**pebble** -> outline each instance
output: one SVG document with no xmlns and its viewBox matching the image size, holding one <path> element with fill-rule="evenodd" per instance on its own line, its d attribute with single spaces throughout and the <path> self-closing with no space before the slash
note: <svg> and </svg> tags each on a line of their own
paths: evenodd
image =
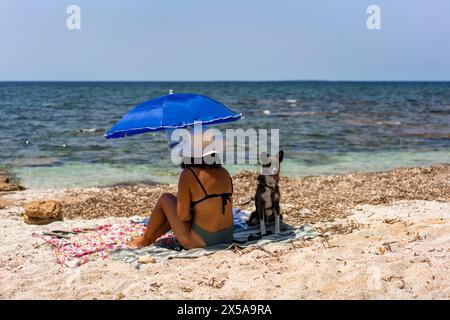
<svg viewBox="0 0 450 320">
<path fill-rule="evenodd" d="M 138 262 L 138 263 L 145 264 L 152 263 L 156 263 L 156 259 L 152 256 L 150 255 L 147 255 L 139 257 Z"/>
</svg>

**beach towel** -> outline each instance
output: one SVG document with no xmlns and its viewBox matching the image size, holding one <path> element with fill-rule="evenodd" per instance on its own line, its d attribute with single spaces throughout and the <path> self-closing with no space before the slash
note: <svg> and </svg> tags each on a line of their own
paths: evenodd
<svg viewBox="0 0 450 320">
<path fill-rule="evenodd" d="M 126 223 L 124 224 L 107 224 L 88 229 L 82 229 L 75 228 L 70 231 L 78 233 L 69 237 L 69 239 L 63 239 L 35 233 L 33 235 L 51 246 L 55 255 L 57 263 L 70 267 L 76 267 L 91 261 L 98 259 L 103 259 L 107 257 L 110 251 L 124 247 L 126 247 L 125 243 L 132 237 L 142 235 L 145 229 L 145 225 L 139 224 Z"/>
<path fill-rule="evenodd" d="M 119 224 L 107 224 L 85 229 L 74 228 L 69 231 L 76 232 L 68 238 L 58 238 L 42 234 L 33 233 L 33 236 L 38 238 L 50 245 L 56 258 L 56 262 L 67 267 L 78 267 L 88 262 L 109 257 L 115 260 L 122 260 L 129 263 L 136 263 L 140 256 L 151 255 L 157 260 L 176 258 L 194 258 L 214 253 L 219 250 L 229 249 L 234 246 L 245 247 L 256 245 L 260 246 L 272 242 L 284 242 L 301 238 L 311 238 L 319 235 L 306 226 L 296 228 L 282 224 L 282 232 L 277 235 L 271 234 L 260 239 L 259 232 L 259 226 L 249 228 L 247 224 L 249 213 L 235 208 L 233 210 L 234 220 L 233 245 L 217 245 L 202 249 L 183 250 L 171 231 L 161 237 L 151 246 L 137 250 L 129 249 L 125 243 L 133 237 L 142 235 L 145 230 L 148 220 L 135 221 Z M 269 225 L 267 230 L 273 232 L 273 225 Z"/>
<path fill-rule="evenodd" d="M 47 235 L 34 233 L 33 236 L 43 240 L 46 244 L 50 245 L 56 258 L 56 263 L 71 267 L 76 267 L 91 261 L 108 258 L 110 252 L 117 249 L 126 248 L 126 242 L 133 237 L 142 235 L 148 222 L 148 217 L 139 221 L 131 221 L 130 223 L 116 224 L 107 224 L 84 229 L 74 228 L 69 230 L 77 234 L 70 235 L 69 239 L 52 237 Z M 180 252 L 181 248 L 178 242 L 171 232 L 169 232 L 158 239 L 154 245 L 160 247 Z M 240 229 L 246 228 L 246 223 L 249 213 L 236 208 L 233 208 L 235 228 Z"/>
<path fill-rule="evenodd" d="M 176 258 L 196 258 L 207 255 L 210 255 L 220 250 L 225 250 L 235 248 L 245 248 L 255 246 L 263 246 L 269 243 L 280 243 L 289 242 L 298 239 L 311 239 L 321 235 L 312 229 L 308 224 L 300 227 L 295 227 L 282 223 L 281 226 L 281 232 L 278 234 L 274 234 L 274 224 L 267 226 L 267 230 L 271 233 L 263 237 L 260 236 L 260 231 L 259 226 L 235 229 L 233 237 L 234 239 L 232 244 L 220 244 L 203 248 L 199 248 L 187 250 L 181 250 L 181 248 L 170 248 L 156 244 L 145 248 L 137 249 L 122 248 L 115 250 L 110 253 L 110 258 L 114 260 L 120 260 L 132 264 L 138 269 L 143 265 L 137 262 L 141 256 L 152 256 L 157 261 L 166 260 Z"/>
<path fill-rule="evenodd" d="M 233 221 L 234 229 L 235 231 L 241 229 L 246 229 L 248 226 L 247 222 L 249 218 L 250 214 L 250 212 L 245 211 L 238 208 L 233 208 Z"/>
</svg>

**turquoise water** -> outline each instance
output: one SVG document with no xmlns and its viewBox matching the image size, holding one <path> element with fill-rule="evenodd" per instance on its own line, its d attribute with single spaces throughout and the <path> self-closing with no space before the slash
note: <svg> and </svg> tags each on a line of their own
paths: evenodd
<svg viewBox="0 0 450 320">
<path fill-rule="evenodd" d="M 12 170 L 28 188 L 39 189 L 49 189 L 97 186 L 106 186 L 119 184 L 148 183 L 154 182 L 169 183 L 176 183 L 180 169 L 176 167 L 162 171 L 147 165 L 121 165 L 101 164 L 67 163 L 61 166 L 37 167 L 17 167 Z M 337 174 L 355 171 L 383 171 L 402 166 L 412 166 L 425 165 L 433 163 L 449 163 L 450 155 L 450 149 L 445 151 L 415 152 L 397 152 L 393 151 L 373 153 L 350 153 L 334 156 L 330 159 L 334 163 L 319 165 L 307 164 L 299 160 L 287 159 L 282 165 L 283 174 L 290 176 L 303 176 L 327 174 Z M 258 166 L 244 165 L 227 165 L 226 168 L 232 173 L 236 173 L 241 170 L 258 170 Z"/>
<path fill-rule="evenodd" d="M 233 124 L 216 128 L 280 128 L 280 146 L 287 154 L 282 169 L 285 175 L 298 176 L 343 173 L 354 171 L 380 171 L 402 166 L 411 166 L 450 162 L 450 83 L 326 82 L 183 82 L 179 83 L 151 82 L 122 83 L 118 82 L 44 83 L 0 83 L 0 166 L 14 173 L 29 188 L 56 188 L 98 186 L 126 183 L 147 182 L 175 182 L 180 169 L 171 163 L 164 133 L 153 133 L 117 140 L 104 140 L 103 133 L 132 107 L 140 102 L 165 94 L 170 90 L 208 95 L 245 114 L 246 118 Z M 254 166 L 236 165 L 227 167 L 232 173 L 244 169 L 257 170 Z"/>
</svg>

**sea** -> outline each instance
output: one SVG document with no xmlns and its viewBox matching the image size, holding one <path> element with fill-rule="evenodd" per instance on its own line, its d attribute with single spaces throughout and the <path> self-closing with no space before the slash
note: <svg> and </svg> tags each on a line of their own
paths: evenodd
<svg viewBox="0 0 450 320">
<path fill-rule="evenodd" d="M 219 129 L 234 128 L 279 129 L 280 146 L 285 152 L 285 159 L 282 164 L 282 174 L 292 177 L 348 173 L 358 171 L 370 172 L 388 170 L 393 168 L 426 165 L 437 163 L 450 163 L 450 82 L 354 82 L 289 81 L 285 82 L 0 82 L 0 170 L 5 170 L 15 176 L 26 188 L 43 189 L 77 188 L 142 183 L 176 183 L 181 168 L 172 163 L 165 132 L 147 133 L 121 139 L 105 140 L 104 133 L 129 110 L 139 103 L 169 93 L 195 93 L 212 97 L 236 111 L 244 114 L 245 118 L 233 123 L 214 126 Z M 254 164 L 225 165 L 233 173 L 243 170 L 259 170 Z"/>
</svg>

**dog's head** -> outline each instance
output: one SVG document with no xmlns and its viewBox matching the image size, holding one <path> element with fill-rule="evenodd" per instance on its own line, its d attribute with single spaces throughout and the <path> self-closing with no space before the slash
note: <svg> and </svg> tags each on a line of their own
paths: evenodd
<svg viewBox="0 0 450 320">
<path fill-rule="evenodd" d="M 261 169 L 261 174 L 264 178 L 266 185 L 273 187 L 278 183 L 281 164 L 282 160 L 283 162 L 284 152 L 281 150 L 273 156 L 271 156 L 264 152 L 260 154 L 262 166 Z"/>
</svg>

